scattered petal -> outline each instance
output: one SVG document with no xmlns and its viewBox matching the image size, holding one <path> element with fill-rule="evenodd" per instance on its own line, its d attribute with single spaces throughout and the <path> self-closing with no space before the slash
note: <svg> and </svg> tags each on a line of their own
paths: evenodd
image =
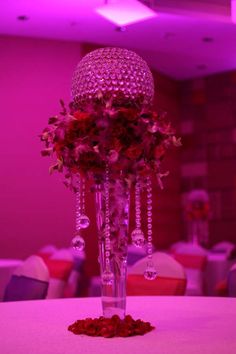
<svg viewBox="0 0 236 354">
<path fill-rule="evenodd" d="M 118 315 L 114 315 L 110 318 L 106 318 L 102 317 L 91 319 L 93 318 L 87 318 L 83 320 L 78 320 L 68 327 L 68 330 L 72 332 L 77 335 L 84 334 L 89 336 L 109 338 L 114 337 L 128 337 L 138 335 L 143 335 L 155 329 L 149 322 L 145 322 L 139 319 L 135 321 L 130 315 L 126 315 L 122 321 Z"/>
</svg>

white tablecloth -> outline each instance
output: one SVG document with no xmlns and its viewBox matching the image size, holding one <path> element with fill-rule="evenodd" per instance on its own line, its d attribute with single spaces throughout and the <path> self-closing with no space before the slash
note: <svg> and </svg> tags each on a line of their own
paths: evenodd
<svg viewBox="0 0 236 354">
<path fill-rule="evenodd" d="M 151 322 L 157 329 L 145 335 L 128 338 L 113 338 L 109 339 L 88 337 L 84 335 L 77 336 L 67 330 L 68 325 L 81 318 L 99 316 L 101 312 L 100 298 L 65 299 L 4 303 L 0 303 L 0 354 L 7 354 L 112 354 L 203 354 L 236 354 L 236 299 L 232 298 L 175 297 L 130 297 L 127 301 L 127 310 L 135 319 L 140 318 Z"/>
</svg>

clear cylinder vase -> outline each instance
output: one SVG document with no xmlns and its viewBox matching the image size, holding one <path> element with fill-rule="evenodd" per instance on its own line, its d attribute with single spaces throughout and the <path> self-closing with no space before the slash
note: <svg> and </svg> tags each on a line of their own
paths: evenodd
<svg viewBox="0 0 236 354">
<path fill-rule="evenodd" d="M 114 277 L 111 283 L 102 283 L 102 276 L 106 270 L 107 262 L 105 236 L 105 189 L 104 183 L 97 184 L 96 189 L 96 212 L 98 231 L 99 253 L 99 257 L 101 280 L 101 297 L 103 313 L 103 316 L 107 318 L 111 317 L 116 314 L 121 318 L 125 318 L 126 306 L 126 287 L 127 265 L 128 226 L 129 222 L 129 209 L 130 195 L 129 188 L 125 180 L 119 179 L 114 180 L 110 180 L 109 187 L 109 209 L 110 231 L 109 267 Z"/>
</svg>

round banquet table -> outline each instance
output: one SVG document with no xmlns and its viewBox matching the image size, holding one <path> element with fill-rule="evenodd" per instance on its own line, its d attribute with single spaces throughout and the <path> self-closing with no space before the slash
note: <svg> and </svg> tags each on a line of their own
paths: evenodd
<svg viewBox="0 0 236 354">
<path fill-rule="evenodd" d="M 44 300 L 0 303 L 0 354 L 98 354 L 102 353 L 117 354 L 158 354 L 231 354 L 236 353 L 236 298 L 176 297 L 152 297 L 127 297 L 127 310 L 135 319 L 140 318 L 152 323 L 157 328 L 146 335 L 126 338 L 98 338 L 81 335 L 75 335 L 67 330 L 68 325 L 81 318 L 99 316 L 101 312 L 100 298 L 87 298 Z"/>
</svg>

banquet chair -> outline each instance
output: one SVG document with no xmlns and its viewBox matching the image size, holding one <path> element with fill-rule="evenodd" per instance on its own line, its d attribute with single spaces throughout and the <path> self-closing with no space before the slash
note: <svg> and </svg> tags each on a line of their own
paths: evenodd
<svg viewBox="0 0 236 354">
<path fill-rule="evenodd" d="M 47 295 L 47 299 L 60 298 L 64 297 L 64 293 L 67 285 L 68 280 L 71 274 L 74 264 L 74 258 L 69 249 L 64 248 L 58 250 L 49 257 L 43 259 L 48 268 L 49 272 L 49 285 Z"/>
<path fill-rule="evenodd" d="M 39 249 L 39 252 L 38 250 L 37 255 L 41 257 L 43 260 L 47 260 L 48 259 L 58 250 L 54 245 L 53 245 L 50 244 L 46 245 Z"/>
<path fill-rule="evenodd" d="M 68 249 L 71 254 L 73 257 L 73 266 L 64 291 L 64 297 L 73 297 L 82 296 L 87 288 L 88 284 L 87 286 L 88 281 L 87 276 L 85 273 L 85 269 L 84 268 L 86 256 L 84 251 L 80 251 L 76 250 L 72 247 Z"/>
<path fill-rule="evenodd" d="M 22 264 L 22 260 L 18 259 L 0 259 L 0 302 L 3 300 L 5 289 L 10 280 L 13 273 L 16 268 L 19 267 L 20 264 Z"/>
<path fill-rule="evenodd" d="M 10 280 L 6 287 L 3 300 L 5 302 L 11 301 L 32 300 L 43 299 L 46 297 L 48 288 L 49 280 L 49 273 L 47 268 L 43 260 L 38 256 L 33 255 L 26 259 L 20 266 L 16 268 L 12 275 Z"/>
<path fill-rule="evenodd" d="M 128 267 L 133 265 L 134 264 L 138 261 L 146 256 L 146 252 L 145 249 L 141 248 L 138 248 L 133 245 L 128 245 L 127 259 L 127 263 Z"/>
<path fill-rule="evenodd" d="M 234 243 L 227 241 L 223 241 L 216 244 L 211 248 L 211 252 L 215 253 L 219 253 L 224 255 L 226 259 L 232 258 L 231 257 L 235 252 L 235 250 L 236 248 Z"/>
<path fill-rule="evenodd" d="M 157 278 L 151 281 L 144 278 L 143 274 L 146 268 L 148 258 L 146 257 L 142 259 L 137 262 L 128 270 L 127 283 L 127 295 L 137 296 L 136 295 L 142 296 L 149 295 L 184 295 L 186 287 L 186 278 L 184 270 L 182 266 L 174 259 L 169 255 L 165 253 L 161 252 L 155 252 L 153 255 L 153 263 L 158 273 Z"/>
<path fill-rule="evenodd" d="M 192 243 L 183 242 L 179 242 L 171 246 L 171 253 L 174 258 L 184 267 L 186 274 L 187 280 L 186 295 L 199 296 L 203 295 L 204 291 L 204 272 L 207 262 L 207 252 L 204 248 L 199 245 Z"/>
<path fill-rule="evenodd" d="M 231 268 L 229 272 L 227 280 L 228 288 L 228 296 L 232 297 L 236 297 L 236 264 L 234 264 Z"/>
<path fill-rule="evenodd" d="M 53 245 L 46 245 L 37 252 L 37 253 L 44 261 L 48 268 L 49 272 L 49 286 L 48 291 L 47 298 L 54 298 L 71 297 L 80 296 L 84 282 L 83 277 L 84 274 L 83 269 L 85 258 L 85 253 L 82 251 L 78 251 L 73 248 L 66 248 L 58 249 Z"/>
</svg>

